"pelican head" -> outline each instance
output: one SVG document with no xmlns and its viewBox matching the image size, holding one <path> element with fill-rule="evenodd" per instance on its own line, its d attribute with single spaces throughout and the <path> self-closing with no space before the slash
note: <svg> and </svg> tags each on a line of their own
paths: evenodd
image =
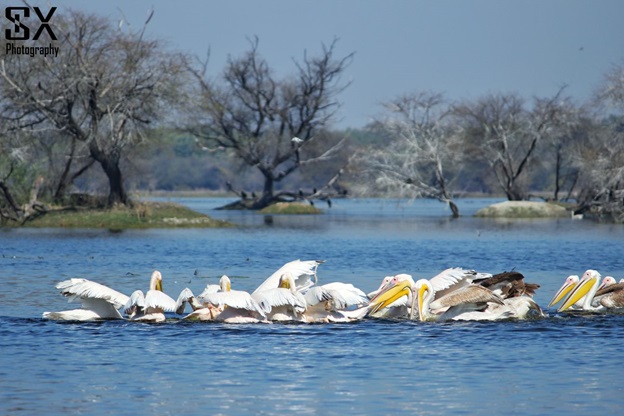
<svg viewBox="0 0 624 416">
<path fill-rule="evenodd" d="M 223 292 L 230 292 L 231 290 L 231 282 L 228 276 L 226 275 L 222 275 L 219 282 L 220 286 L 220 290 Z"/>
<path fill-rule="evenodd" d="M 550 307 L 557 303 L 567 295 L 571 290 L 575 288 L 579 281 L 579 277 L 576 275 L 571 275 L 566 278 L 563 284 L 553 297 L 548 306 Z"/>
<path fill-rule="evenodd" d="M 281 275 L 278 285 L 278 288 L 290 289 L 292 292 L 296 291 L 296 285 L 294 279 L 294 278 L 291 273 L 287 272 Z"/>
<path fill-rule="evenodd" d="M 590 269 L 585 272 L 580 280 L 564 302 L 564 303 L 558 310 L 558 312 L 562 312 L 569 308 L 569 307 L 573 305 L 584 296 L 587 295 L 590 290 L 595 287 L 597 288 L 600 278 L 600 274 L 595 270 Z"/>
<path fill-rule="evenodd" d="M 599 287 L 598 290 L 612 285 L 617 283 L 614 277 L 610 276 L 607 276 L 603 278 L 602 282 Z"/>
<path fill-rule="evenodd" d="M 374 313 L 390 305 L 403 296 L 410 296 L 413 281 L 409 275 L 398 275 L 391 279 L 389 283 L 370 301 L 369 305 L 372 306 L 371 313 Z"/>
<path fill-rule="evenodd" d="M 150 290 L 157 290 L 163 292 L 162 277 L 161 272 L 154 270 L 151 276 L 150 283 Z"/>
</svg>

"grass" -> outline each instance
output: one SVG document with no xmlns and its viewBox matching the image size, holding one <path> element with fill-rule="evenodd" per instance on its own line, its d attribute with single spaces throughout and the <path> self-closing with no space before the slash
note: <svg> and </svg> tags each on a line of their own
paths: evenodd
<svg viewBox="0 0 624 416">
<path fill-rule="evenodd" d="M 170 228 L 208 228 L 227 227 L 232 225 L 224 221 L 216 220 L 178 204 L 157 202 L 135 203 L 133 207 L 118 207 L 110 209 L 99 209 L 77 208 L 51 211 L 44 215 L 26 223 L 24 227 L 34 227 L 43 228 L 50 227 L 73 228 L 104 228 L 116 230 L 127 229 Z"/>
</svg>

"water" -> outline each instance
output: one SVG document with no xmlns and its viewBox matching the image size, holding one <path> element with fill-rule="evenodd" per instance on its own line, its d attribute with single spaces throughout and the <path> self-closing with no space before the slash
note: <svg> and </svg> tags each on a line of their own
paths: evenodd
<svg viewBox="0 0 624 416">
<path fill-rule="evenodd" d="M 558 316 L 552 309 L 546 319 L 520 322 L 468 323 L 425 323 L 369 320 L 350 324 L 312 325 L 240 325 L 170 322 L 152 325 L 122 322 L 68 323 L 40 320 L 41 312 L 71 308 L 53 287 L 57 281 L 72 277 L 83 277 L 104 283 L 125 293 L 146 288 L 152 269 L 163 271 L 165 291 L 175 296 L 186 286 L 198 292 L 208 283 L 216 283 L 221 274 L 229 274 L 236 289 L 252 290 L 283 263 L 297 258 L 328 260 L 318 269 L 321 282 L 348 281 L 367 291 L 375 289 L 383 276 L 404 272 L 427 278 L 448 267 L 459 266 L 492 272 L 517 269 L 530 281 L 542 284 L 535 298 L 544 308 L 565 277 L 592 268 L 619 278 L 624 277 L 624 227 L 571 220 L 501 221 L 471 218 L 449 219 L 443 205 L 428 200 L 402 205 L 395 201 L 339 200 L 322 216 L 265 216 L 252 213 L 213 211 L 224 201 L 212 199 L 182 199 L 190 207 L 242 225 L 232 229 L 208 230 L 145 230 L 116 233 L 105 230 L 0 230 L 0 414 L 241 414 L 475 414 L 623 414 L 624 402 L 620 365 L 624 350 L 624 315 Z M 466 216 L 490 201 L 460 200 L 460 208 Z"/>
</svg>

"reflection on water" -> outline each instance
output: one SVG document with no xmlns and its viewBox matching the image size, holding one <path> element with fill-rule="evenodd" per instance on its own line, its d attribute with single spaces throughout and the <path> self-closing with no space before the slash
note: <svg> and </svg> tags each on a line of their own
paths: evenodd
<svg viewBox="0 0 624 416">
<path fill-rule="evenodd" d="M 217 230 L 137 230 L 112 233 L 105 230 L 0 230 L 0 321 L 0 414 L 68 413 L 103 414 L 288 414 L 402 414 L 510 413 L 521 414 L 621 414 L 624 408 L 619 357 L 623 355 L 624 316 L 558 316 L 552 311 L 547 319 L 523 322 L 421 324 L 416 322 L 370 321 L 344 325 L 233 325 L 169 322 L 159 325 L 112 322 L 76 324 L 41 321 L 42 311 L 72 308 L 54 291 L 55 282 L 72 277 L 83 277 L 105 283 L 125 293 L 146 288 L 152 269 L 163 271 L 165 291 L 176 294 L 186 286 L 197 292 L 227 273 L 236 288 L 250 291 L 282 264 L 295 258 L 328 260 L 318 269 L 321 282 L 348 281 L 367 291 L 375 289 L 384 275 L 405 272 L 423 278 L 453 265 L 493 272 L 516 269 L 529 279 L 542 285 L 535 298 L 544 307 L 568 274 L 579 274 L 589 268 L 624 278 L 624 227 L 563 219 L 555 220 L 500 221 L 468 217 L 449 219 L 445 206 L 434 201 L 418 201 L 412 204 L 371 200 L 338 200 L 321 216 L 266 216 L 248 212 L 214 211 L 224 201 L 212 199 L 181 200 L 196 209 L 239 224 L 238 228 Z M 462 200 L 459 204 L 463 214 L 468 215 L 490 201 Z"/>
</svg>

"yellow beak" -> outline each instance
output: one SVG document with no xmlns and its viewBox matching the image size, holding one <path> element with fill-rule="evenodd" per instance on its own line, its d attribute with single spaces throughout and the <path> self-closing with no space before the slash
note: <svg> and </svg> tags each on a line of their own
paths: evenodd
<svg viewBox="0 0 624 416">
<path fill-rule="evenodd" d="M 425 321 L 425 316 L 423 308 L 424 304 L 424 296 L 426 291 L 429 290 L 429 286 L 425 284 L 423 284 L 419 289 L 417 294 L 418 300 L 418 305 L 419 317 L 420 321 Z"/>
<path fill-rule="evenodd" d="M 560 301 L 573 289 L 580 283 L 578 282 L 576 283 L 564 283 L 554 296 L 552 300 L 550 302 L 548 306 L 549 307 L 553 306 L 554 305 Z"/>
<path fill-rule="evenodd" d="M 157 280 L 156 282 L 155 289 L 162 292 L 163 290 L 162 284 L 162 280 Z"/>
<path fill-rule="evenodd" d="M 372 308 L 370 313 L 374 313 L 390 305 L 398 299 L 404 296 L 409 296 L 411 292 L 411 285 L 409 281 L 404 281 L 396 284 L 390 287 L 379 294 L 372 300 L 370 304 Z"/>
<path fill-rule="evenodd" d="M 558 309 L 558 312 L 562 312 L 569 308 L 569 307 L 573 305 L 584 296 L 586 295 L 596 282 L 597 278 L 593 277 L 588 279 L 580 281 L 573 290 L 565 301 L 563 305 Z"/>
</svg>

